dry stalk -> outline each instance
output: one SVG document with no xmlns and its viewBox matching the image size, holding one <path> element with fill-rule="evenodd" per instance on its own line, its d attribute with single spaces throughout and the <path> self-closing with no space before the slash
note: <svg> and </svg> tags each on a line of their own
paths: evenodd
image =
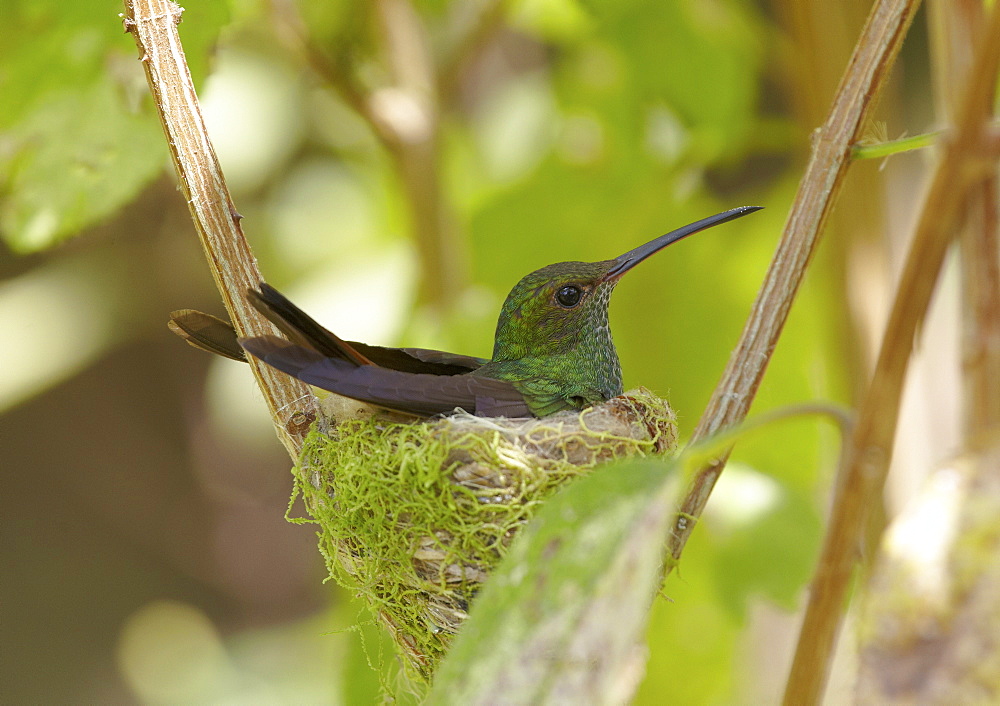
<svg viewBox="0 0 1000 706">
<path fill-rule="evenodd" d="M 262 279 L 240 225 L 241 217 L 234 206 L 205 125 L 177 30 L 183 9 L 168 0 L 125 0 L 124 28 L 134 37 L 180 184 L 218 289 L 231 320 L 240 336 L 274 334 L 274 328 L 249 305 L 244 296 L 247 288 L 257 285 Z M 280 440 L 293 458 L 297 457 L 307 425 L 298 422 L 316 412 L 315 399 L 305 384 L 251 359 L 250 365 L 265 399 Z"/>
<path fill-rule="evenodd" d="M 852 146 L 861 139 L 868 114 L 891 68 L 920 0 L 880 0 L 874 7 L 862 32 L 840 84 L 827 120 L 815 135 L 812 155 L 802 179 L 776 252 L 736 348 L 692 437 L 692 443 L 739 423 L 745 418 L 764 373 L 826 221 L 833 206 L 851 160 Z M 728 458 L 728 453 L 698 473 L 689 487 L 668 542 L 669 552 L 678 560 L 688 539 Z"/>
<path fill-rule="evenodd" d="M 964 417 L 963 424 L 965 439 L 972 444 L 982 439 L 991 431 L 1000 429 L 1000 328 L 1000 156 L 993 160 L 993 168 L 974 189 L 970 199 L 960 242 L 962 281 L 962 368 Z M 960 89 L 972 62 L 972 49 L 985 26 L 985 5 L 978 0 L 935 0 L 928 5 L 932 56 L 938 112 L 942 123 L 951 122 Z"/>
<path fill-rule="evenodd" d="M 430 50 L 428 31 L 413 5 L 407 0 L 376 0 L 367 6 L 379 38 L 380 59 L 388 76 L 387 86 L 370 87 L 360 80 L 351 61 L 342 55 L 331 59 L 313 40 L 294 3 L 289 0 L 276 0 L 274 17 L 277 33 L 344 102 L 364 120 L 392 159 L 411 218 L 411 226 L 422 273 L 419 298 L 438 313 L 448 311 L 459 298 L 468 281 L 468 260 L 465 243 L 460 236 L 453 207 L 447 199 L 442 180 L 440 147 L 441 113 L 445 106 L 438 89 L 444 69 L 437 66 Z M 478 23 L 468 31 L 479 32 Z"/>
<path fill-rule="evenodd" d="M 394 160 L 411 213 L 413 231 L 421 262 L 422 282 L 420 298 L 438 312 L 448 311 L 466 287 L 468 278 L 468 261 L 465 241 L 460 238 L 453 209 L 444 192 L 441 161 L 441 102 L 437 91 L 438 83 L 437 68 L 431 55 L 428 33 L 410 0 L 375 0 L 374 15 L 381 39 L 383 56 L 393 85 L 374 92 L 370 102 L 379 118 L 391 125 L 392 139 L 384 142 Z"/>
<path fill-rule="evenodd" d="M 1000 7 L 995 6 L 977 48 L 976 57 L 956 112 L 955 125 L 930 182 L 886 328 L 873 377 L 859 411 L 858 421 L 845 452 L 844 464 L 835 496 L 829 526 L 825 537 L 783 703 L 800 705 L 817 703 L 824 687 L 866 518 L 873 500 L 880 497 L 890 462 L 902 388 L 915 336 L 927 309 L 947 247 L 953 240 L 971 189 L 993 165 L 988 152 L 984 158 L 984 142 L 988 139 L 990 112 L 1000 64 Z"/>
</svg>

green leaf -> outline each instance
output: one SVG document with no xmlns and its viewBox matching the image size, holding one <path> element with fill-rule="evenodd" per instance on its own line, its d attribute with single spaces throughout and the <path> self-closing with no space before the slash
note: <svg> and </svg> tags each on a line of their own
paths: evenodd
<svg viewBox="0 0 1000 706">
<path fill-rule="evenodd" d="M 6 131 L 0 149 L 0 192 L 5 196 L 0 211 L 0 236 L 17 252 L 43 250 L 120 209 L 168 164 L 163 135 L 149 100 L 134 41 L 125 33 L 119 16 L 125 8 L 121 2 L 67 3 L 56 0 L 10 1 L 0 11 L 0 24 L 12 31 L 4 32 L 0 44 L 3 70 L 0 74 L 5 109 L 0 112 L 0 126 Z M 200 1 L 186 11 L 180 29 L 192 74 L 198 79 L 206 74 L 209 51 L 228 16 L 227 3 Z"/>
<path fill-rule="evenodd" d="M 515 543 L 505 561 L 477 599 L 473 612 L 439 670 L 427 703 L 608 703 L 628 700 L 641 676 L 645 650 L 641 645 L 650 607 L 662 577 L 663 543 L 674 513 L 677 461 L 636 460 L 601 467 L 554 497 Z"/>
<path fill-rule="evenodd" d="M 807 582 L 815 561 L 816 548 L 821 538 L 819 518 L 808 497 L 791 493 L 784 489 L 776 506 L 751 523 L 734 529 L 722 537 L 715 531 L 713 546 L 705 552 L 704 561 L 715 573 L 715 586 L 723 605 L 742 621 L 751 597 L 763 597 L 792 611 L 801 587 Z"/>
<path fill-rule="evenodd" d="M 160 126 L 141 114 L 124 112 L 109 83 L 99 82 L 84 91 L 68 90 L 52 97 L 12 131 L 16 145 L 12 161 L 4 170 L 8 175 L 4 190 L 7 194 L 0 212 L 0 231 L 12 249 L 23 253 L 45 249 L 101 218 L 111 214 L 135 196 L 168 162 Z"/>
</svg>

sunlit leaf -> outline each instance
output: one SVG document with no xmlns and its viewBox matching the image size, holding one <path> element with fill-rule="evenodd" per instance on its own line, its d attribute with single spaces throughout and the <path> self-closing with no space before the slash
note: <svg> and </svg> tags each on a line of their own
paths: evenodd
<svg viewBox="0 0 1000 706">
<path fill-rule="evenodd" d="M 11 247 L 22 252 L 44 249 L 93 222 L 114 212 L 139 192 L 168 162 L 160 127 L 144 115 L 124 112 L 110 85 L 99 81 L 86 92 L 71 90 L 52 96 L 12 132 L 17 136 L 17 149 L 7 177 L 8 196 L 0 212 L 0 229 Z"/>
<path fill-rule="evenodd" d="M 14 1 L 4 4 L 0 21 L 6 28 L 0 48 L 4 69 L 1 75 L 5 109 L 0 112 L 0 126 L 7 130 L 0 156 L 5 200 L 0 211 L 0 234 L 14 250 L 25 252 L 47 248 L 121 208 L 168 164 L 160 125 L 146 98 L 145 83 L 132 37 L 124 33 L 120 16 L 125 6 L 119 2 L 65 3 L 54 0 Z M 193 4 L 180 28 L 188 61 L 196 80 L 205 75 L 209 48 L 228 14 L 224 2 Z"/>
<path fill-rule="evenodd" d="M 441 667 L 431 693 L 429 703 L 617 703 L 629 697 L 642 673 L 645 651 L 641 643 L 651 602 L 660 582 L 664 535 L 673 517 L 674 462 L 646 460 L 609 465 L 580 480 L 549 501 L 520 538 L 477 600 L 470 618 Z"/>
</svg>

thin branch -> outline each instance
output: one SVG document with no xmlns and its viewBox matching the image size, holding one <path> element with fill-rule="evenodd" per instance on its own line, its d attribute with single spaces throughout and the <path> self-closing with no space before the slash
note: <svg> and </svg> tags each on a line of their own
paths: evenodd
<svg viewBox="0 0 1000 706">
<path fill-rule="evenodd" d="M 408 0 L 374 0 L 374 10 L 378 29 L 382 36 L 383 54 L 395 87 L 430 102 L 435 101 L 435 68 L 428 42 L 427 32 L 416 10 Z"/>
<path fill-rule="evenodd" d="M 923 320 L 947 248 L 955 235 L 971 188 L 982 180 L 984 172 L 993 166 L 990 159 L 984 159 L 982 145 L 989 132 L 988 120 L 1000 65 L 1000 7 L 995 5 L 956 115 L 956 125 L 931 180 L 887 324 L 873 378 L 859 410 L 858 422 L 846 451 L 843 472 L 835 495 L 832 511 L 784 699 L 786 705 L 816 704 L 824 687 L 866 517 L 872 503 L 881 496 L 890 461 L 903 383 L 917 330 Z"/>
<path fill-rule="evenodd" d="M 836 95 L 827 122 L 817 131 L 812 155 L 801 182 L 773 260 L 737 345 L 692 438 L 692 443 L 737 424 L 745 418 L 768 363 L 851 160 L 852 146 L 861 139 L 867 117 L 893 63 L 920 0 L 880 0 L 873 9 L 857 43 Z M 679 559 L 688 538 L 728 458 L 727 454 L 695 475 L 682 504 L 668 546 L 674 561 Z"/>
<path fill-rule="evenodd" d="M 1000 335 L 1000 202 L 1000 158 L 994 158 L 992 172 L 973 190 L 961 238 L 960 258 L 962 277 L 961 304 L 962 332 L 963 425 L 966 442 L 973 443 L 1000 427 Z M 929 4 L 930 37 L 937 102 L 943 121 L 948 121 L 955 107 L 955 92 L 960 87 L 972 61 L 971 49 L 984 28 L 985 8 L 981 0 L 936 0 Z"/>
<path fill-rule="evenodd" d="M 366 123 L 384 148 L 391 149 L 399 139 L 396 133 L 380 117 L 373 108 L 370 99 L 370 91 L 359 79 L 350 63 L 342 56 L 334 59 L 321 49 L 312 38 L 294 0 L 271 0 L 273 26 L 277 35 L 292 54 L 296 55 Z"/>
<path fill-rule="evenodd" d="M 464 69 L 475 61 L 501 27 L 510 5 L 510 0 L 484 0 L 472 11 L 476 14 L 467 24 L 453 48 L 448 52 L 440 63 L 438 74 L 438 92 L 445 104 L 453 97 Z M 465 12 L 473 4 L 467 3 L 455 3 L 455 12 Z"/>
<path fill-rule="evenodd" d="M 370 89 L 359 81 L 350 62 L 332 60 L 313 41 L 293 2 L 286 0 L 272 0 L 278 34 L 369 126 L 393 160 L 411 216 L 412 230 L 421 266 L 420 300 L 439 311 L 447 311 L 458 298 L 468 279 L 468 261 L 464 242 L 457 234 L 455 213 L 447 201 L 442 183 L 440 159 L 440 102 L 437 90 L 439 81 L 428 43 L 427 31 L 413 7 L 405 0 L 379 0 L 366 6 L 373 16 L 381 39 L 381 57 L 389 74 L 389 85 Z"/>
<path fill-rule="evenodd" d="M 963 320 L 962 343 L 963 404 L 964 408 L 963 421 L 966 440 L 973 444 L 1000 429 L 1000 318 L 1000 195 L 1000 160 L 994 157 L 992 173 L 975 188 L 961 239 L 962 303 L 961 309 Z"/>
<path fill-rule="evenodd" d="M 397 138 L 390 150 L 395 160 L 409 205 L 422 268 L 421 300 L 438 311 L 448 311 L 468 281 L 468 262 L 464 241 L 458 235 L 454 215 L 443 190 L 440 154 L 440 109 L 436 71 L 428 44 L 427 31 L 409 0 L 377 0 L 374 4 L 375 17 L 382 40 L 383 54 L 392 78 L 392 86 L 378 91 L 371 97 L 371 103 L 379 119 L 392 126 Z"/>
<path fill-rule="evenodd" d="M 177 31 L 183 9 L 169 0 L 125 0 L 124 26 L 134 37 L 171 154 L 182 192 L 185 197 L 212 273 L 232 322 L 240 336 L 274 334 L 274 328 L 249 305 L 244 296 L 247 288 L 256 286 L 263 280 L 240 226 L 241 217 L 236 210 L 208 135 Z M 297 458 L 305 425 L 298 424 L 301 415 L 316 414 L 316 401 L 305 384 L 251 359 L 251 368 L 266 401 L 280 440 L 293 458 Z"/>
<path fill-rule="evenodd" d="M 864 140 L 854 145 L 852 152 L 853 159 L 857 160 L 885 158 L 906 152 L 933 146 L 939 142 L 944 134 L 943 129 L 930 132 L 891 140 L 878 141 Z M 984 143 L 984 148 L 992 152 L 995 151 L 995 145 L 991 144 L 994 139 L 994 132 L 1000 127 L 1000 123 L 993 121 L 990 125 L 990 131 L 989 136 Z"/>
</svg>

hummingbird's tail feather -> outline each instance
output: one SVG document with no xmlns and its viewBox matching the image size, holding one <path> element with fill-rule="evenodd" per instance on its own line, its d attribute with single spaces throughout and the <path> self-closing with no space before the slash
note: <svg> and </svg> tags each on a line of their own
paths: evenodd
<svg viewBox="0 0 1000 706">
<path fill-rule="evenodd" d="M 373 365 L 357 366 L 343 359 L 325 356 L 316 351 L 276 337 L 267 336 L 241 339 L 240 343 L 246 351 L 268 364 L 313 386 L 388 409 L 423 416 L 451 413 L 456 407 L 481 416 L 525 417 L 532 415 L 522 395 L 510 382 L 471 375 L 456 375 L 448 376 L 404 372 Z"/>
<path fill-rule="evenodd" d="M 428 349 L 411 348 L 403 349 L 380 347 L 352 341 L 345 341 L 321 325 L 270 285 L 262 283 L 259 291 L 248 290 L 248 301 L 294 342 L 313 349 L 328 357 L 336 358 L 358 365 L 375 365 L 406 372 L 439 375 L 452 375 L 466 373 L 479 367 L 487 361 L 483 359 Z"/>
<path fill-rule="evenodd" d="M 239 343 L 246 351 L 267 364 L 289 375 L 300 379 L 303 372 L 312 366 L 329 359 L 316 351 L 275 336 L 262 336 L 256 337 L 239 339 Z M 340 361 L 345 365 L 351 365 L 345 361 Z"/>
<path fill-rule="evenodd" d="M 375 363 L 359 352 L 353 347 L 317 322 L 270 285 L 261 282 L 259 290 L 248 289 L 247 296 L 250 303 L 292 341 L 311 348 L 325 356 L 339 358 L 349 361 L 356 365 L 375 365 Z"/>
<path fill-rule="evenodd" d="M 429 349 L 413 348 L 387 348 L 351 341 L 343 342 L 371 361 L 381 366 L 408 372 L 442 375 L 462 374 L 477 369 L 485 363 L 485 359 Z M 191 309 L 171 311 L 167 327 L 195 348 L 241 362 L 246 362 L 246 356 L 238 341 L 238 335 L 231 323 L 206 313 Z"/>
<path fill-rule="evenodd" d="M 211 315 L 192 309 L 184 309 L 171 312 L 168 327 L 192 346 L 208 352 L 242 362 L 246 362 L 246 356 L 238 341 L 237 333 L 230 323 Z"/>
</svg>

